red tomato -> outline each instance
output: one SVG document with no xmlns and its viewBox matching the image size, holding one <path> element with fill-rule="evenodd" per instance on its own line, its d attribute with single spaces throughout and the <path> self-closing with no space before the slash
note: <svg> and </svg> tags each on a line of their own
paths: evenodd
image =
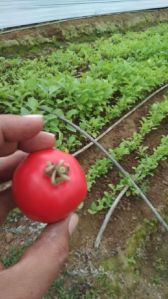
<svg viewBox="0 0 168 299">
<path fill-rule="evenodd" d="M 66 217 L 70 212 L 74 211 L 77 207 L 85 198 L 87 191 L 87 186 L 84 172 L 76 159 L 71 155 L 56 149 L 49 149 L 47 150 L 43 150 L 30 154 L 25 160 L 20 163 L 15 172 L 13 178 L 13 193 L 16 204 L 27 217 L 34 220 L 46 223 L 52 223 L 60 220 Z"/>
</svg>

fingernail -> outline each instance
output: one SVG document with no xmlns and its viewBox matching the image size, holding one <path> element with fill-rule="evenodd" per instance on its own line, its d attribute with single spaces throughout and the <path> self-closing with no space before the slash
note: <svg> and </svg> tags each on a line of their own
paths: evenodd
<svg viewBox="0 0 168 299">
<path fill-rule="evenodd" d="M 68 228 L 70 236 L 71 235 L 72 235 L 76 228 L 78 223 L 79 219 L 77 214 L 73 214 L 70 219 Z"/>
<path fill-rule="evenodd" d="M 54 138 L 55 138 L 55 134 L 49 132 L 45 132 L 45 134 Z"/>
<path fill-rule="evenodd" d="M 43 117 L 43 115 L 37 114 L 31 114 L 29 115 L 23 115 L 23 117 L 33 118 L 37 118 L 42 119 Z"/>
</svg>

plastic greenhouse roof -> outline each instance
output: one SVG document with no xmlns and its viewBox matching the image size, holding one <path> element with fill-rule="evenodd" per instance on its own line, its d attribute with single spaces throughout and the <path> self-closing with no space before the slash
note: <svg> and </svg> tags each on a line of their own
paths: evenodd
<svg viewBox="0 0 168 299">
<path fill-rule="evenodd" d="M 60 0 L 0 0 L 0 27 L 1 29 L 20 26 L 27 25 L 35 24 L 44 22 L 61 20 L 73 18 L 77 18 L 89 16 L 102 15 L 120 12 L 136 11 L 140 10 L 162 8 L 168 7 L 168 0 L 160 0 L 162 1 L 154 0 L 113 0 L 109 1 L 101 0 Z"/>
</svg>

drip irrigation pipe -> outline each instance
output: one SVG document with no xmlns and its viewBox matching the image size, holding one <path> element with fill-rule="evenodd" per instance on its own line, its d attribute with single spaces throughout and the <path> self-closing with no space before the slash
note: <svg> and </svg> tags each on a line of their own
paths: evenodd
<svg viewBox="0 0 168 299">
<path fill-rule="evenodd" d="M 100 244 L 103 234 L 107 226 L 114 211 L 121 200 L 122 198 L 125 194 L 129 188 L 129 187 L 130 186 L 126 185 L 116 198 L 112 204 L 106 215 L 102 224 L 96 238 L 95 245 L 94 243 L 95 248 L 98 248 Z"/>
<path fill-rule="evenodd" d="M 151 94 L 145 99 L 137 105 L 131 110 L 122 117 L 117 121 L 113 124 L 106 130 L 100 135 L 94 140 L 98 141 L 100 140 L 111 131 L 117 126 L 124 120 L 130 116 L 132 114 L 138 109 L 150 100 L 155 96 L 165 89 L 168 88 L 168 84 L 165 85 L 155 91 Z M 74 153 L 74 156 L 77 156 L 81 154 L 88 149 L 95 143 L 93 142 L 91 142 L 89 143 Z"/>
<path fill-rule="evenodd" d="M 138 186 L 134 181 L 131 176 L 121 165 L 104 147 L 91 136 L 86 132 L 78 126 L 65 118 L 64 116 L 59 116 L 61 115 L 56 114 L 57 117 L 64 122 L 68 124 L 74 128 L 96 145 L 111 161 L 113 164 L 119 171 L 122 175 L 129 179 L 129 181 L 133 187 L 137 190 L 138 195 L 141 197 L 151 210 L 157 219 L 160 223 L 165 229 L 168 233 L 168 225 L 164 220 L 156 209 L 152 204 L 150 201 Z"/>
</svg>

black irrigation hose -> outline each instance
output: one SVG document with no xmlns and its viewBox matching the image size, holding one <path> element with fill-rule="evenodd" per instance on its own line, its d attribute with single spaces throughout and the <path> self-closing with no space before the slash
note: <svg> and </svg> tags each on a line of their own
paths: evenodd
<svg viewBox="0 0 168 299">
<path fill-rule="evenodd" d="M 161 216 L 155 208 L 150 201 L 138 186 L 134 181 L 131 176 L 109 152 L 98 142 L 91 136 L 86 132 L 78 126 L 65 118 L 64 116 L 59 116 L 61 115 L 56 114 L 57 117 L 64 122 L 68 124 L 74 128 L 87 138 L 97 146 L 112 162 L 115 167 L 126 177 L 128 178 L 134 188 L 138 191 L 138 195 L 141 197 L 151 210 L 160 223 L 166 230 L 168 233 L 168 225 Z"/>
</svg>

